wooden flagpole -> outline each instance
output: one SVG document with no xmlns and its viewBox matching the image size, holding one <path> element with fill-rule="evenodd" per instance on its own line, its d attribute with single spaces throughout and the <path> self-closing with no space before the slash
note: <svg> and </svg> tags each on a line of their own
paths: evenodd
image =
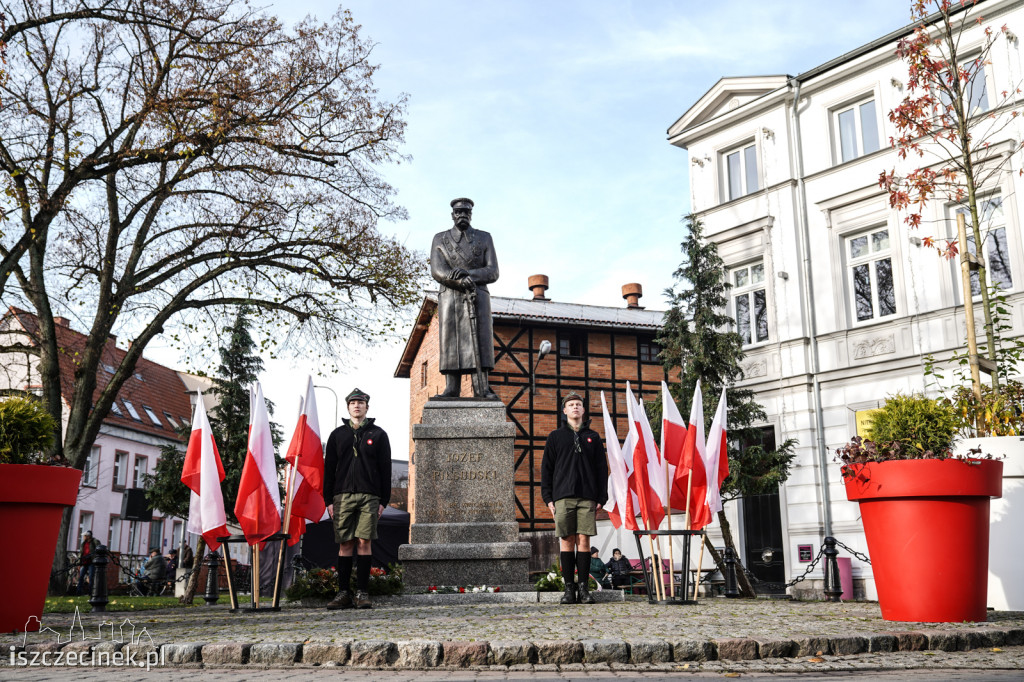
<svg viewBox="0 0 1024 682">
<path fill-rule="evenodd" d="M 229 596 L 232 610 L 238 610 L 237 596 L 233 584 L 229 554 L 228 544 L 223 544 L 223 554 L 226 570 L 226 578 L 228 586 Z"/>
<path fill-rule="evenodd" d="M 282 538 L 279 550 L 277 568 L 273 596 L 273 604 L 275 608 L 278 607 L 280 599 L 280 591 L 282 579 L 285 548 L 290 538 L 289 532 L 290 526 L 290 518 L 292 503 L 292 487 L 294 484 L 294 465 L 289 465 L 286 476 L 286 500 L 280 533 L 287 537 Z"/>
<path fill-rule="evenodd" d="M 704 536 L 702 536 L 701 541 L 698 564 L 698 569 L 696 575 L 693 596 L 693 600 L 697 600 L 699 586 L 700 582 L 702 566 L 702 562 L 705 546 Z"/>
<path fill-rule="evenodd" d="M 674 571 L 674 559 L 673 536 L 668 534 L 669 556 L 669 573 L 670 577 L 669 590 L 669 595 L 674 598 L 675 596 Z M 667 521 L 667 528 L 670 532 L 672 529 L 671 514 L 671 506 L 666 504 L 665 509 Z"/>
</svg>

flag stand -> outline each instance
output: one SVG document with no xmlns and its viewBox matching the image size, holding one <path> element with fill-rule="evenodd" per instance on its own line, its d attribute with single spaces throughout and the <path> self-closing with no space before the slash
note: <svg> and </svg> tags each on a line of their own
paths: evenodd
<svg viewBox="0 0 1024 682">
<path fill-rule="evenodd" d="M 692 605 L 698 603 L 696 599 L 686 599 L 690 592 L 689 586 L 690 548 L 692 538 L 696 536 L 703 538 L 704 530 L 634 530 L 634 534 L 648 592 L 648 602 L 652 604 L 677 605 Z M 656 579 L 660 581 L 661 571 L 657 571 L 657 579 L 654 568 L 654 552 L 651 553 L 652 565 L 649 571 L 645 560 L 641 538 L 644 534 L 650 539 L 654 535 L 683 536 L 687 539 L 683 546 L 681 589 L 676 592 L 676 598 L 659 598 L 662 592 L 657 590 Z M 696 587 L 699 580 L 699 574 L 694 581 Z M 674 575 L 669 579 L 674 581 Z"/>
<path fill-rule="evenodd" d="M 274 599 L 274 606 L 259 608 L 259 574 L 254 572 L 252 588 L 252 601 L 249 607 L 238 607 L 237 588 L 232 579 L 228 578 L 228 588 L 232 606 L 228 611 L 233 612 L 251 613 L 261 611 L 280 611 L 279 600 L 279 592 L 281 581 L 275 582 Z M 249 543 L 243 534 L 216 538 L 218 542 L 224 545 L 235 543 Z M 291 536 L 287 533 L 279 532 L 265 538 L 260 542 L 280 540 L 284 545 Z M 253 570 L 257 569 L 258 548 L 252 544 Z M 280 573 L 281 567 L 279 563 L 278 572 Z"/>
</svg>

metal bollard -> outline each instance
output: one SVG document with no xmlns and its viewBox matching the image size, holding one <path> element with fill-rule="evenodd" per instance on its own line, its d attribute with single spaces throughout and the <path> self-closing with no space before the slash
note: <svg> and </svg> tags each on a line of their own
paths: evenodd
<svg viewBox="0 0 1024 682">
<path fill-rule="evenodd" d="M 94 572 L 92 578 L 91 593 L 89 603 L 90 603 L 92 612 L 105 612 L 108 601 L 108 591 L 106 569 L 110 560 L 108 548 L 105 545 L 101 545 L 97 548 L 96 555 L 93 559 Z"/>
<path fill-rule="evenodd" d="M 724 595 L 728 598 L 738 598 L 740 595 L 736 572 L 736 560 L 735 553 L 732 548 L 727 546 L 724 551 L 724 563 L 726 567 L 724 578 L 725 578 Z"/>
<path fill-rule="evenodd" d="M 824 592 L 828 601 L 835 602 L 839 602 L 843 592 L 842 588 L 837 559 L 838 553 L 836 546 L 836 541 L 834 537 L 829 536 L 824 538 L 824 545 L 823 552 L 825 560 L 824 573 Z"/>
<path fill-rule="evenodd" d="M 213 551 L 208 554 L 204 563 L 208 569 L 206 593 L 204 594 L 203 598 L 207 605 L 212 605 L 217 603 L 219 599 L 219 595 L 218 572 L 220 557 L 217 552 Z"/>
</svg>

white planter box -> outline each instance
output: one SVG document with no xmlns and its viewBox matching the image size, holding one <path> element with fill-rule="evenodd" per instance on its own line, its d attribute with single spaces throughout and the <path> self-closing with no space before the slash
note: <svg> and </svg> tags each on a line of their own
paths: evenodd
<svg viewBox="0 0 1024 682">
<path fill-rule="evenodd" d="M 956 445 L 956 454 L 966 454 L 970 448 L 980 447 L 983 454 L 990 454 L 994 457 L 1001 457 L 1003 462 L 1003 498 L 991 500 L 991 527 L 989 560 L 988 606 L 997 610 L 1024 610 L 1024 545 L 1020 541 L 1020 533 L 1024 526 L 1024 437 L 1008 436 L 1000 437 L 966 439 Z"/>
</svg>

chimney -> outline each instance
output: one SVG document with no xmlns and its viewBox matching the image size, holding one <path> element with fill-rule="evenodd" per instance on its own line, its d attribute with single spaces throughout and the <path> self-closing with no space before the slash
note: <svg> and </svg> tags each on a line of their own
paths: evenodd
<svg viewBox="0 0 1024 682">
<path fill-rule="evenodd" d="M 540 274 L 531 276 L 528 279 L 528 287 L 533 293 L 533 300 L 538 301 L 547 301 L 551 299 L 545 297 L 545 292 L 549 287 L 549 278 L 545 275 Z"/>
<path fill-rule="evenodd" d="M 54 316 L 53 320 L 56 325 L 68 328 L 70 328 L 70 320 L 67 318 L 59 316 Z"/>
<path fill-rule="evenodd" d="M 638 300 L 643 296 L 642 289 L 642 285 L 638 283 L 629 283 L 622 286 L 622 296 L 627 302 L 627 308 L 644 310 L 644 307 L 639 305 Z"/>
</svg>

